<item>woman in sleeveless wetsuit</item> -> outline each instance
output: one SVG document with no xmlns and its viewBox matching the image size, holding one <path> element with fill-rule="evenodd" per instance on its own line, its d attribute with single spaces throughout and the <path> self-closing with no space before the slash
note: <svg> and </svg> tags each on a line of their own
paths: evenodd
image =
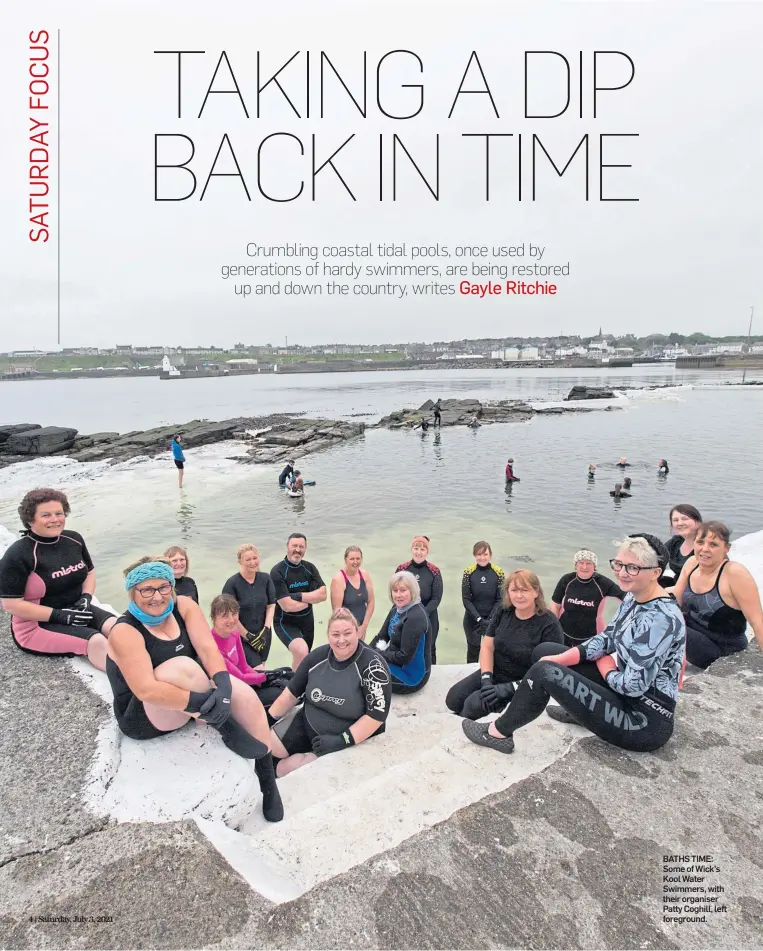
<svg viewBox="0 0 763 951">
<path fill-rule="evenodd" d="M 660 579 L 661 586 L 671 588 L 677 583 L 684 565 L 694 552 L 694 544 L 697 532 L 702 522 L 701 514 L 695 506 L 688 504 L 678 504 L 671 509 L 669 517 L 672 535 L 666 543 L 669 558 L 668 566 L 673 575 L 664 574 Z"/>
<path fill-rule="evenodd" d="M 746 630 L 748 621 L 759 643 L 763 648 L 763 616 L 758 588 L 751 574 L 743 565 L 728 560 L 730 545 L 730 531 L 724 523 L 715 521 L 701 523 L 695 539 L 695 554 L 687 560 L 673 592 L 681 604 L 687 624 L 687 661 L 704 669 L 721 657 L 744 650 L 748 645 Z"/>
<path fill-rule="evenodd" d="M 229 749 L 247 759 L 253 759 L 263 795 L 263 814 L 270 822 L 283 819 L 283 809 L 276 785 L 265 711 L 255 693 L 241 680 L 231 679 L 200 608 L 191 598 L 175 595 L 173 569 L 166 559 L 143 558 L 125 571 L 125 587 L 130 597 L 127 610 L 117 621 L 110 634 L 106 671 L 114 696 L 114 712 L 121 731 L 134 740 L 147 740 L 172 732 L 196 716 L 218 731 Z"/>
<path fill-rule="evenodd" d="M 330 596 L 332 612 L 343 606 L 350 611 L 358 622 L 361 640 L 365 640 L 367 629 L 374 612 L 375 600 L 373 584 L 370 574 L 361 570 L 363 556 L 360 548 L 356 546 L 348 546 L 344 554 L 345 567 L 332 577 L 330 588 Z"/>
</svg>

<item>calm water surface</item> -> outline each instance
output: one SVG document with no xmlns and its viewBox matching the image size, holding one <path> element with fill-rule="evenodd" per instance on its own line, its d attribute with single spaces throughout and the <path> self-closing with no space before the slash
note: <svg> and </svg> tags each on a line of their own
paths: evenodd
<svg viewBox="0 0 763 951">
<path fill-rule="evenodd" d="M 386 581 L 397 564 L 408 557 L 412 535 L 422 533 L 432 537 L 431 559 L 443 570 L 445 585 L 438 654 L 443 662 L 464 660 L 460 577 L 478 537 L 492 543 L 495 562 L 508 570 L 526 564 L 538 573 L 548 596 L 580 546 L 597 550 L 605 572 L 613 541 L 632 531 L 650 531 L 666 538 L 668 511 L 677 502 L 692 502 L 705 516 L 726 519 L 737 536 L 762 528 L 757 474 L 763 465 L 763 451 L 753 433 L 759 426 L 763 397 L 761 390 L 685 390 L 633 394 L 619 411 L 534 418 L 528 422 L 421 433 L 369 430 L 362 438 L 304 461 L 304 473 L 318 482 L 302 500 L 286 499 L 273 483 L 280 467 L 243 466 L 230 460 L 231 444 L 189 451 L 186 487 L 179 493 L 170 459 L 112 467 L 71 465 L 59 460 L 0 470 L 0 524 L 17 529 L 16 506 L 25 489 L 42 484 L 61 484 L 69 493 L 73 509 L 69 525 L 85 534 L 98 569 L 98 595 L 122 608 L 121 569 L 133 559 L 178 542 L 188 547 L 204 608 L 236 569 L 235 550 L 244 541 L 259 545 L 267 569 L 283 556 L 285 537 L 296 529 L 309 536 L 308 555 L 329 582 L 348 543 L 360 544 L 377 586 L 379 604 L 375 621 L 380 624 L 387 610 Z M 369 412 L 375 415 L 434 396 L 558 398 L 578 379 L 593 381 L 591 375 L 507 371 L 444 373 L 375 373 L 316 377 L 186 381 L 178 384 L 147 380 L 81 381 L 90 390 L 85 406 L 69 400 L 63 412 L 51 406 L 51 418 L 43 417 L 35 395 L 22 415 L 41 422 L 72 422 L 83 430 L 139 428 L 170 420 L 302 409 L 318 414 Z M 614 464 L 622 454 L 630 458 L 634 497 L 616 503 L 608 494 L 620 472 Z M 673 373 L 624 371 L 622 377 L 600 376 L 602 383 L 627 387 L 679 378 Z M 522 481 L 507 496 L 502 471 L 509 454 Z M 183 390 L 185 402 L 164 409 L 145 399 L 148 391 L 171 402 Z M 80 381 L 55 382 L 57 398 L 80 390 Z M 38 394 L 43 383 L 9 384 L 14 393 Z M 326 605 L 318 609 L 317 643 L 325 639 Z M 656 475 L 656 460 L 664 455 L 672 470 L 665 480 Z M 250 395 L 238 405 L 226 387 L 245 387 Z M 202 387 L 214 397 L 204 408 L 195 402 Z M 595 485 L 585 475 L 590 461 L 599 465 Z M 105 404 L 101 393 L 111 387 L 117 403 Z M 252 403 L 251 391 L 261 383 L 260 404 Z M 278 645 L 272 656 L 283 660 L 286 652 Z M 138 407 L 129 416 L 125 403 Z"/>
</svg>

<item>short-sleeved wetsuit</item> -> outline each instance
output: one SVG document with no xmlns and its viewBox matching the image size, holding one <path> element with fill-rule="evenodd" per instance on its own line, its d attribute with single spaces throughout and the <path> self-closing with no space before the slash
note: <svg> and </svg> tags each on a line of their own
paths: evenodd
<svg viewBox="0 0 763 951">
<path fill-rule="evenodd" d="M 468 567 L 463 573 L 461 589 L 463 606 L 465 610 L 463 626 L 467 642 L 467 663 L 472 663 L 478 660 L 481 638 L 492 615 L 501 603 L 505 581 L 505 574 L 501 568 L 488 563 L 484 568 L 474 564 Z"/>
<path fill-rule="evenodd" d="M 624 592 L 614 581 L 596 572 L 587 580 L 580 579 L 574 571 L 562 576 L 557 584 L 552 596 L 552 601 L 561 606 L 560 622 L 565 635 L 565 643 L 569 646 L 575 646 L 594 636 L 606 626 L 603 621 L 604 602 L 607 597 L 624 599 Z"/>
<path fill-rule="evenodd" d="M 287 612 L 276 602 L 280 599 L 296 593 L 312 592 L 326 585 L 313 563 L 302 560 L 298 565 L 294 565 L 285 558 L 271 569 L 270 575 L 274 584 L 276 603 L 274 625 L 275 633 L 287 648 L 292 640 L 303 638 L 311 650 L 314 638 L 314 621 L 313 606 L 307 603 L 301 612 Z"/>
<path fill-rule="evenodd" d="M 133 694 L 116 663 L 107 656 L 106 671 L 114 696 L 113 707 L 116 719 L 122 733 L 135 740 L 151 739 L 173 731 L 160 730 L 150 721 L 145 711 L 143 703 Z M 118 619 L 117 624 L 124 623 L 132 627 L 141 634 L 153 669 L 175 657 L 189 657 L 199 663 L 198 657 L 189 637 L 185 623 L 180 613 L 176 602 L 172 612 L 180 632 L 178 637 L 172 640 L 166 640 L 157 637 L 130 613 L 126 613 Z"/>
<path fill-rule="evenodd" d="M 439 620 L 438 609 L 443 596 L 443 580 L 439 567 L 426 560 L 419 564 L 412 559 L 396 567 L 396 572 L 406 571 L 412 573 L 419 583 L 421 603 L 427 614 L 429 621 L 429 633 L 431 644 L 431 663 L 436 665 L 436 642 L 439 631 Z"/>
<path fill-rule="evenodd" d="M 39 536 L 30 531 L 8 548 L 0 561 L 0 599 L 23 599 L 31 603 L 52 608 L 71 608 L 82 595 L 82 586 L 94 565 L 82 536 L 77 532 L 65 530 L 55 538 Z M 93 627 L 70 626 L 22 619 L 13 615 L 11 625 L 12 635 L 17 646 L 30 653 L 63 656 L 87 655 L 87 641 L 102 629 L 105 623 L 115 616 L 101 608 L 92 605 L 90 611 L 93 615 Z"/>
<path fill-rule="evenodd" d="M 291 720 L 287 718 L 275 725 L 275 730 L 289 754 L 312 752 L 312 738 L 324 734 L 340 734 L 346 731 L 365 714 L 383 724 L 373 735 L 383 733 L 391 702 L 390 672 L 386 663 L 377 652 L 361 642 L 352 657 L 339 662 L 328 644 L 316 648 L 302 661 L 288 685 L 288 690 L 296 697 L 304 696 L 304 705 Z"/>
<path fill-rule="evenodd" d="M 239 619 L 246 632 L 257 636 L 265 626 L 267 608 L 276 601 L 275 584 L 267 572 L 257 571 L 253 582 L 247 581 L 239 572 L 229 578 L 223 586 L 223 593 L 233 596 L 239 602 Z M 244 649 L 248 663 L 255 667 L 267 660 L 270 651 L 272 636 L 268 633 L 265 637 L 264 645 L 261 650 L 257 651 L 244 641 Z"/>
</svg>

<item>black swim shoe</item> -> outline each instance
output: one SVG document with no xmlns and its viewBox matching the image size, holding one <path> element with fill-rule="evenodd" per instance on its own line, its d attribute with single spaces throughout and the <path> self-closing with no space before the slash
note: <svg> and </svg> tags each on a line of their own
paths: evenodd
<svg viewBox="0 0 763 951">
<path fill-rule="evenodd" d="M 562 723 L 580 725 L 578 720 L 564 707 L 558 704 L 551 704 L 549 703 L 546 708 L 547 715 L 552 719 Z"/>
<path fill-rule="evenodd" d="M 270 822 L 278 822 L 284 819 L 284 809 L 277 785 L 273 757 L 269 753 L 255 761 L 255 772 L 259 781 L 262 797 L 262 810 L 265 819 Z"/>
<path fill-rule="evenodd" d="M 514 750 L 514 743 L 513 736 L 509 736 L 501 739 L 491 736 L 488 731 L 489 724 L 463 719 L 462 726 L 463 731 L 469 740 L 478 745 L 484 746 L 506 754 L 511 754 Z"/>
</svg>

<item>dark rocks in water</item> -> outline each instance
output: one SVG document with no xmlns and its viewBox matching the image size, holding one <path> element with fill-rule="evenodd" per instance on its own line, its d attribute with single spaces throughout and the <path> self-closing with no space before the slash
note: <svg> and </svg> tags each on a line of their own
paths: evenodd
<svg viewBox="0 0 763 951">
<path fill-rule="evenodd" d="M 4 451 L 9 454 L 25 456 L 50 455 L 70 449 L 74 444 L 77 434 L 77 430 L 72 428 L 50 426 L 46 427 L 37 427 L 24 431 L 11 434 L 4 444 Z"/>
<path fill-rule="evenodd" d="M 507 400 L 484 403 L 474 399 L 453 400 L 441 400 L 441 426 L 469 425 L 475 416 L 480 424 L 514 422 L 523 421 L 534 415 L 559 415 L 567 413 L 594 412 L 595 408 L 552 406 L 535 408 L 520 400 Z M 432 421 L 432 412 L 433 402 L 429 399 L 417 409 L 406 408 L 396 411 L 381 419 L 375 426 L 391 429 L 410 428 L 416 426 L 425 418 Z M 613 408 L 608 406 L 600 409 L 609 409 Z"/>
<path fill-rule="evenodd" d="M 12 435 L 33 430 L 38 430 L 42 428 L 40 424 L 32 424 L 22 423 L 20 424 L 13 424 L 0 426 L 0 447 L 4 446 Z"/>
<path fill-rule="evenodd" d="M 574 385 L 565 399 L 569 401 L 595 399 L 610 399 L 615 398 L 615 394 L 613 390 L 603 387 L 597 387 L 585 385 Z"/>
<path fill-rule="evenodd" d="M 292 419 L 285 422 L 274 425 L 256 437 L 254 445 L 249 449 L 247 462 L 258 464 L 278 462 L 291 458 L 296 455 L 302 456 L 335 446 L 344 441 L 362 435 L 366 424 L 329 420 Z"/>
</svg>

